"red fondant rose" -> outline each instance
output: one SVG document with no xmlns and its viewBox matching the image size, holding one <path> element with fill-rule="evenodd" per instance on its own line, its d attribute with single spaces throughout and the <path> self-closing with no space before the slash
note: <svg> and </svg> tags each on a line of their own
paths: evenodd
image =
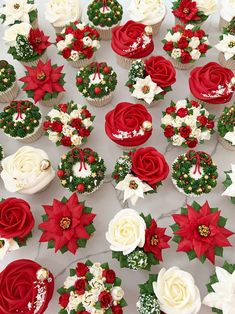
<svg viewBox="0 0 235 314">
<path fill-rule="evenodd" d="M 69 302 L 70 295 L 69 293 L 66 293 L 62 294 L 59 298 L 59 304 L 62 306 L 60 307 L 66 308 Z"/>
<path fill-rule="evenodd" d="M 165 128 L 164 133 L 165 137 L 169 138 L 173 136 L 175 133 L 174 129 L 171 125 L 167 125 Z"/>
<path fill-rule="evenodd" d="M 225 103 L 230 101 L 233 95 L 234 88 L 231 84 L 231 80 L 234 76 L 233 72 L 229 69 L 222 66 L 215 62 L 210 62 L 204 66 L 195 68 L 191 71 L 190 75 L 189 84 L 191 92 L 193 96 L 200 100 L 213 104 L 220 104 Z"/>
<path fill-rule="evenodd" d="M 76 274 L 78 277 L 82 277 L 86 275 L 89 270 L 88 266 L 86 264 L 82 263 L 77 263 L 76 272 Z"/>
<path fill-rule="evenodd" d="M 46 309 L 51 298 L 53 293 L 54 287 L 54 281 L 53 277 L 51 273 L 49 273 L 49 280 L 39 281 L 37 278 L 37 271 L 42 267 L 35 262 L 30 260 L 23 260 L 18 260 L 11 263 L 0 273 L 0 314 L 13 314 L 17 313 L 32 314 L 34 313 L 41 314 L 45 313 Z M 38 306 L 37 311 L 36 310 L 36 305 Z"/>
<path fill-rule="evenodd" d="M 150 75 L 153 82 L 154 82 L 159 86 L 163 88 L 168 87 L 172 85 L 176 82 L 176 72 L 171 62 L 165 59 L 164 57 L 160 56 L 153 56 L 145 61 L 145 69 L 148 75 Z"/>
<path fill-rule="evenodd" d="M 111 310 L 112 308 L 112 314 L 123 314 L 123 311 L 121 306 L 119 305 L 115 305 L 117 306 L 112 306 Z"/>
<path fill-rule="evenodd" d="M 110 283 L 110 284 L 114 283 L 116 276 L 115 272 L 114 271 L 110 269 L 107 269 L 103 271 L 103 277 L 107 278 L 106 279 L 106 283 Z"/>
<path fill-rule="evenodd" d="M 147 182 L 151 186 L 155 186 L 167 177 L 169 173 L 169 167 L 163 155 L 154 148 L 152 147 L 148 147 L 144 148 L 141 148 L 132 153 L 132 172 L 143 181 Z"/>
<path fill-rule="evenodd" d="M 85 293 L 85 288 L 87 283 L 85 279 L 78 279 L 75 284 L 76 293 L 79 295 L 81 295 Z"/>
<path fill-rule="evenodd" d="M 35 222 L 32 213 L 31 213 L 29 204 L 25 201 L 21 199 L 13 198 L 9 198 L 0 202 L 0 236 L 7 239 L 18 237 L 20 241 L 21 240 L 28 236 L 33 227 Z"/>
<path fill-rule="evenodd" d="M 145 121 L 152 123 L 152 118 L 150 114 L 144 106 L 140 104 L 133 104 L 125 102 L 118 104 L 115 108 L 106 114 L 105 121 L 105 130 L 107 135 L 111 140 L 120 145 L 125 146 L 137 146 L 143 144 L 150 137 L 152 133 L 152 129 L 145 129 L 137 135 L 135 132 L 138 132 L 142 128 Z"/>
<path fill-rule="evenodd" d="M 152 41 L 152 36 L 145 34 L 145 24 L 137 23 L 133 21 L 129 21 L 122 26 L 115 27 L 112 31 L 112 42 L 111 44 L 112 48 L 118 55 L 123 56 L 128 58 L 132 58 L 136 59 L 145 57 L 151 54 L 154 48 L 153 39 Z"/>
<path fill-rule="evenodd" d="M 109 307 L 112 302 L 112 297 L 110 293 L 106 291 L 104 291 L 100 293 L 99 297 L 98 297 L 102 308 L 106 308 Z"/>
</svg>

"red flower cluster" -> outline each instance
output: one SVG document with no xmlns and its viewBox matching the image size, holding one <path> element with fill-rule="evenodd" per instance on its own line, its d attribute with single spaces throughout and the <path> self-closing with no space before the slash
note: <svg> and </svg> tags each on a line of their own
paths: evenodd
<svg viewBox="0 0 235 314">
<path fill-rule="evenodd" d="M 32 46 L 34 51 L 35 51 L 40 55 L 42 55 L 46 48 L 52 44 L 48 41 L 49 37 L 50 36 L 45 36 L 44 32 L 38 29 L 39 28 L 35 29 L 31 28 L 29 34 L 28 40 L 31 45 Z"/>
<path fill-rule="evenodd" d="M 178 0 L 178 5 L 174 10 L 173 8 L 172 12 L 176 17 L 180 19 L 180 21 L 186 24 L 190 22 L 197 22 L 201 21 L 201 17 L 198 14 L 197 4 L 196 1 L 188 0 Z"/>
</svg>

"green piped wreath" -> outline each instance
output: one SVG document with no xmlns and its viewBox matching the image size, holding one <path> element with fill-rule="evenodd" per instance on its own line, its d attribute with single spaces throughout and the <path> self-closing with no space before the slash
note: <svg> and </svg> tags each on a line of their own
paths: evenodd
<svg viewBox="0 0 235 314">
<path fill-rule="evenodd" d="M 3 92 L 10 88 L 16 80 L 16 73 L 14 67 L 5 60 L 0 60 L 0 92 Z"/>
<path fill-rule="evenodd" d="M 223 138 L 228 132 L 232 132 L 235 126 L 235 105 L 234 105 L 230 107 L 225 107 L 223 112 L 218 121 L 218 127 L 217 125 L 219 135 Z M 230 143 L 229 140 L 228 142 Z"/>
<path fill-rule="evenodd" d="M 224 172 L 226 176 L 225 180 L 223 181 L 223 185 L 224 185 L 226 189 L 232 184 L 232 181 L 229 175 L 229 173 L 232 173 L 231 169 L 230 171 L 226 171 Z M 235 206 L 235 197 L 230 197 L 232 204 L 234 204 Z"/>
</svg>

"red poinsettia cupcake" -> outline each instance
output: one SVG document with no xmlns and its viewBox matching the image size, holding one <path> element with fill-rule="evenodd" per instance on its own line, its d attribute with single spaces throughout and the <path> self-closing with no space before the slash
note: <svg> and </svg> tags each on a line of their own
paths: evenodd
<svg viewBox="0 0 235 314">
<path fill-rule="evenodd" d="M 41 314 L 45 313 L 54 291 L 54 278 L 50 271 L 33 261 L 25 259 L 17 260 L 9 264 L 0 274 L 0 314 L 12 314 L 19 313 L 30 314 L 34 313 Z"/>
<path fill-rule="evenodd" d="M 122 147 L 127 148 L 132 148 L 140 145 L 146 142 L 152 133 L 152 118 L 150 114 L 144 106 L 140 104 L 134 104 L 126 102 L 118 103 L 115 108 L 106 114 L 105 119 L 105 131 L 108 137 L 114 142 Z"/>
<path fill-rule="evenodd" d="M 112 31 L 112 40 L 111 45 L 113 50 L 116 54 L 119 65 L 125 68 L 129 68 L 130 65 L 133 60 L 146 58 L 151 54 L 154 49 L 154 45 L 152 37 L 152 26 L 145 26 L 144 24 L 135 22 L 130 20 L 123 25 L 115 27 Z"/>
</svg>

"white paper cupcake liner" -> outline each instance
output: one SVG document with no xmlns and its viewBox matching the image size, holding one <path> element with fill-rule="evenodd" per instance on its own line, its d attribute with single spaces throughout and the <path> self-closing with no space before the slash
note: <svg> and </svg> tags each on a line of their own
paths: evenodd
<svg viewBox="0 0 235 314">
<path fill-rule="evenodd" d="M 218 140 L 221 144 L 226 150 L 235 151 L 235 146 L 233 145 L 229 142 L 220 136 L 218 136 Z"/>
<path fill-rule="evenodd" d="M 97 31 L 98 31 L 100 35 L 102 40 L 106 41 L 111 40 L 112 36 L 112 29 L 117 26 L 121 24 L 120 23 L 121 21 L 119 22 L 115 25 L 111 26 L 113 27 L 107 28 L 101 28 L 98 26 L 94 26 Z"/>
<path fill-rule="evenodd" d="M 220 16 L 219 27 L 219 29 L 222 33 L 223 29 L 224 28 L 228 26 L 229 22 L 225 20 Z"/>
<path fill-rule="evenodd" d="M 31 143 L 37 141 L 41 136 L 42 138 L 43 132 L 44 134 L 43 124 L 41 123 L 39 127 L 34 131 L 35 132 L 29 135 L 24 138 L 20 138 L 18 139 L 17 137 L 17 140 L 23 143 Z"/>
<path fill-rule="evenodd" d="M 192 63 L 192 62 L 184 64 L 172 58 L 170 60 L 176 69 L 183 70 L 188 70 L 192 68 L 195 64 L 195 62 Z"/>
<path fill-rule="evenodd" d="M 94 60 L 94 56 L 93 54 L 92 58 L 88 59 L 84 59 L 75 61 L 68 61 L 71 66 L 75 68 L 79 68 L 84 67 L 93 62 Z"/>
<path fill-rule="evenodd" d="M 45 105 L 43 106 L 51 107 L 59 104 L 64 95 L 64 92 L 60 92 L 56 98 L 54 98 L 47 100 L 40 100 L 40 104 Z"/>
<path fill-rule="evenodd" d="M 40 59 L 42 62 L 46 62 L 48 60 L 48 56 L 46 52 L 46 51 L 36 60 L 27 62 L 25 61 L 20 61 L 20 62 L 23 66 L 36 67 Z"/>
<path fill-rule="evenodd" d="M 140 104 L 145 105 L 143 106 L 150 108 L 148 107 L 153 107 L 161 103 L 161 100 L 157 101 L 155 100 L 153 101 L 149 104 L 143 100 L 142 100 L 135 98 L 135 102 L 136 104 Z"/>
<path fill-rule="evenodd" d="M 235 60 L 232 58 L 231 58 L 227 60 L 225 58 L 223 53 L 221 52 L 220 51 L 219 57 L 218 59 L 220 64 L 223 66 L 232 70 L 235 70 Z"/>
<path fill-rule="evenodd" d="M 106 105 L 110 102 L 111 102 L 112 99 L 114 95 L 114 92 L 111 92 L 110 94 L 99 99 L 100 98 L 95 99 L 87 98 L 85 98 L 89 104 L 90 104 L 96 107 L 102 107 Z"/>
<path fill-rule="evenodd" d="M 128 71 L 133 61 L 138 60 L 136 59 L 132 59 L 124 57 L 121 56 L 116 54 L 117 60 L 118 65 L 125 69 L 128 69 Z M 143 60 L 146 60 L 148 57 L 149 56 L 142 58 L 138 58 L 139 61 L 139 59 Z"/>
<path fill-rule="evenodd" d="M 19 86 L 16 80 L 11 87 L 5 91 L 4 92 L 0 92 L 0 103 L 6 103 L 10 102 L 16 98 L 19 92 Z"/>
</svg>

